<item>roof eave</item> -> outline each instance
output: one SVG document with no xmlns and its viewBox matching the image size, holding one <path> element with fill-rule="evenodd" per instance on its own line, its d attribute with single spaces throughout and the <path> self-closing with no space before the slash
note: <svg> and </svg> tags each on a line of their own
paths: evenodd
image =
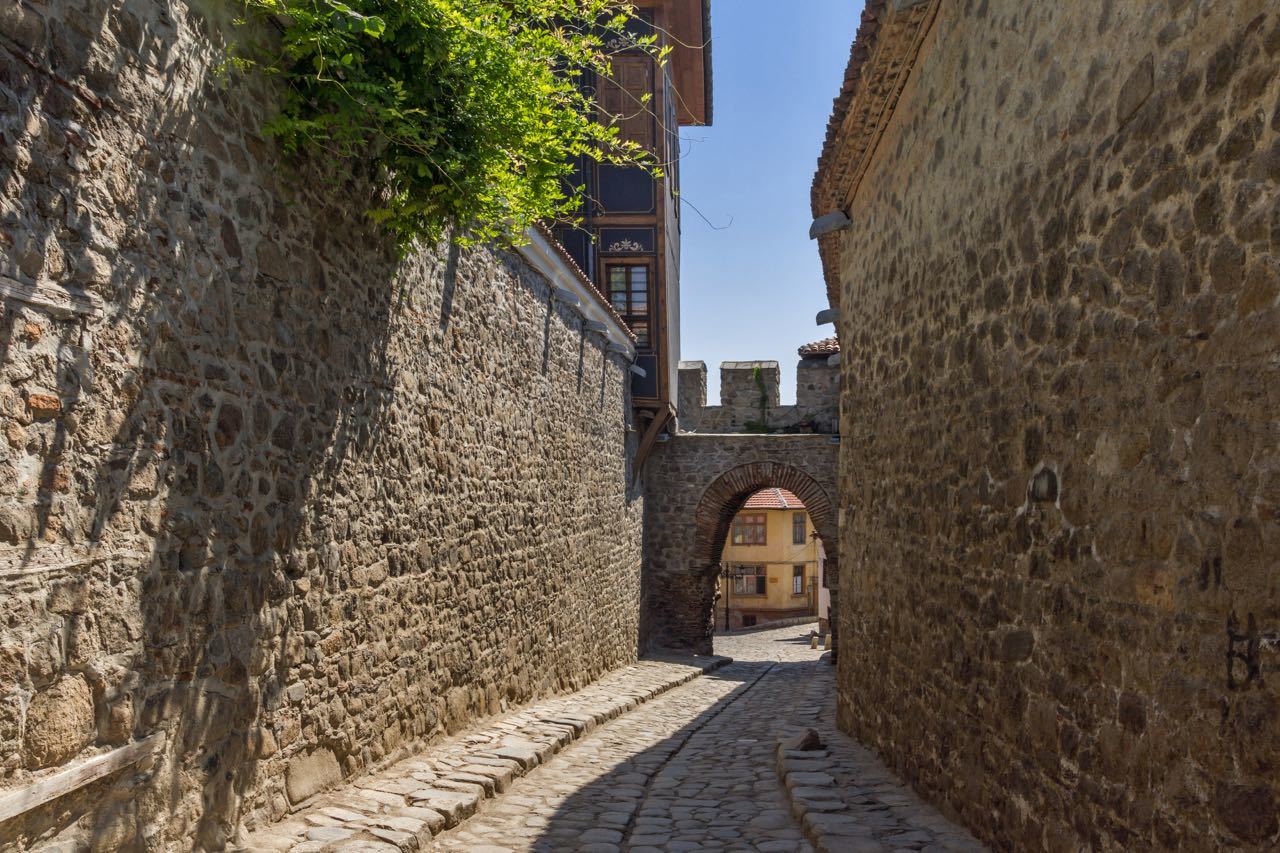
<svg viewBox="0 0 1280 853">
<path fill-rule="evenodd" d="M 713 122 L 713 66 L 711 16 L 711 0 L 702 0 L 703 20 L 703 59 L 704 81 L 705 125 L 710 126 Z"/>
</svg>

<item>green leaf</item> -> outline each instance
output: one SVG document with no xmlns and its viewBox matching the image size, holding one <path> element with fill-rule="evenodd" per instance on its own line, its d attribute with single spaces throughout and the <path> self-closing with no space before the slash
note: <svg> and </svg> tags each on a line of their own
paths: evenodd
<svg viewBox="0 0 1280 853">
<path fill-rule="evenodd" d="M 467 226 L 473 239 L 509 240 L 535 221 L 572 218 L 582 200 L 580 188 L 564 191 L 572 157 L 587 156 L 603 162 L 639 166 L 657 174 L 656 158 L 635 145 L 621 142 L 617 128 L 595 123 L 593 93 L 578 88 L 585 72 L 610 73 L 603 39 L 623 35 L 631 8 L 603 0 L 246 0 L 246 26 L 266 30 L 266 19 L 283 26 L 282 37 L 235 50 L 236 67 L 253 66 L 282 78 L 281 111 L 263 126 L 292 157 L 305 158 L 338 186 L 346 175 L 359 174 L 373 183 L 365 204 L 369 217 L 406 250 L 417 240 L 435 240 L 451 222 Z M 636 46 L 659 60 L 668 52 L 649 37 Z"/>
</svg>

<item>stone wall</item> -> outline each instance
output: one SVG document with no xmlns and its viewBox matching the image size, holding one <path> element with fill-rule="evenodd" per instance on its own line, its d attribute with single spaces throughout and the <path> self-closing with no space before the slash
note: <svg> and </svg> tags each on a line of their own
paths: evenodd
<svg viewBox="0 0 1280 853">
<path fill-rule="evenodd" d="M 655 447 L 645 467 L 644 602 L 648 644 L 709 653 L 713 631 L 713 609 L 721 551 L 733 517 L 751 494 L 765 487 L 780 487 L 794 492 L 805 504 L 816 531 L 825 543 L 837 542 L 836 468 L 838 444 L 828 435 L 721 435 L 680 433 Z M 828 547 L 827 573 L 830 578 L 839 570 Z"/>
<path fill-rule="evenodd" d="M 96 849 L 224 849 L 241 826 L 276 817 L 321 787 L 509 705 L 581 685 L 637 656 L 642 502 L 630 484 L 626 367 L 519 255 L 445 248 L 400 260 L 361 220 L 367 193 L 289 168 L 257 134 L 274 98 L 261 80 L 222 80 L 214 73 L 224 24 L 184 5 L 22 0 L 0 10 L 0 495 L 0 798 L 100 754 L 163 732 L 157 754 L 0 825 L 0 850 L 34 849 L 51 840 L 93 843 Z"/>
<path fill-rule="evenodd" d="M 795 432 L 837 433 L 839 426 L 839 392 L 840 370 L 823 358 L 801 358 L 796 366 L 797 388 L 795 405 L 781 405 L 780 400 L 780 369 L 777 361 L 752 361 L 722 362 L 720 369 L 720 405 L 707 406 L 707 367 L 703 361 L 682 361 L 679 365 L 678 410 L 679 430 L 692 433 Z"/>
<path fill-rule="evenodd" d="M 1003 850 L 1274 849 L 1280 837 L 1280 585 L 1280 452 L 1280 9 L 1265 0 L 1033 3 L 1016 0 L 942 0 L 901 12 L 925 21 L 916 58 L 903 59 L 893 20 L 871 22 L 880 40 L 850 77 L 856 116 L 863 98 L 894 98 L 890 79 L 906 81 L 890 120 L 870 133 L 870 154 L 840 175 L 820 174 L 816 202 L 852 191 L 852 228 L 830 239 L 839 267 L 843 371 L 840 718 L 843 727 L 880 749 L 900 773 Z M 862 146 L 837 121 L 837 146 Z"/>
</svg>

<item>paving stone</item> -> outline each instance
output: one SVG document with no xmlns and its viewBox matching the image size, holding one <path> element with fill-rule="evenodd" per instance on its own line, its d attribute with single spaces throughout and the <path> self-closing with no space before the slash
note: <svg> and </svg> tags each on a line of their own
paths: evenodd
<svg viewBox="0 0 1280 853">
<path fill-rule="evenodd" d="M 821 772 L 831 765 L 825 757 L 817 759 L 807 759 L 783 758 L 783 769 L 789 773 L 816 772 Z"/>
<path fill-rule="evenodd" d="M 451 826 L 455 825 L 474 813 L 481 797 L 474 793 L 465 793 L 442 789 L 421 789 L 410 796 L 415 805 L 422 805 L 439 813 L 445 817 L 446 825 Z"/>
<path fill-rule="evenodd" d="M 462 766 L 454 777 L 463 779 L 482 778 L 489 780 L 494 789 L 499 793 L 505 792 L 510 786 L 515 774 L 511 768 L 477 764 L 468 764 Z"/>
<path fill-rule="evenodd" d="M 786 784 L 788 788 L 834 786 L 836 780 L 826 772 L 788 772 L 786 778 Z"/>
<path fill-rule="evenodd" d="M 614 843 L 622 841 L 623 837 L 623 833 L 615 830 L 600 828 L 602 829 L 593 829 L 583 833 L 581 837 L 583 841 L 592 842 L 609 842 Z"/>
<path fill-rule="evenodd" d="M 437 811 L 423 806 L 405 806 L 394 811 L 390 817 L 405 817 L 423 821 L 434 834 L 444 829 L 446 822 L 444 815 Z"/>
<path fill-rule="evenodd" d="M 405 778 L 376 778 L 357 782 L 356 786 L 364 792 L 377 792 L 405 796 L 422 787 L 416 780 Z"/>
<path fill-rule="evenodd" d="M 337 826 L 316 826 L 309 830 L 306 836 L 308 840 L 328 843 L 346 840 L 352 838 L 357 831 Z"/>
<path fill-rule="evenodd" d="M 334 815 L 387 804 L 387 813 L 362 816 L 368 834 L 343 840 L 449 853 L 599 851 L 757 850 L 765 853 L 893 850 L 895 834 L 905 849 L 968 837 L 896 782 L 873 755 L 831 728 L 832 671 L 807 644 L 786 642 L 802 628 L 732 638 L 727 648 L 739 659 L 712 678 L 690 679 L 691 666 L 678 673 L 683 686 L 662 690 L 676 679 L 651 663 L 639 665 L 624 677 L 645 680 L 644 690 L 629 687 L 624 695 L 652 697 L 623 714 L 622 690 L 599 684 L 563 700 L 508 714 L 489 725 L 399 764 L 353 789 L 363 800 L 344 800 L 340 791 L 314 811 L 319 820 L 342 824 Z M 816 729 L 825 748 L 792 754 L 778 744 L 806 728 Z M 408 795 L 413 805 L 390 806 Z M 422 823 L 390 825 L 392 818 Z M 355 822 L 326 829 L 346 831 Z"/>
<path fill-rule="evenodd" d="M 978 850 L 984 849 L 976 840 L 925 803 L 892 776 L 875 755 L 834 728 L 834 684 L 830 668 L 820 668 L 805 687 L 805 707 L 819 712 L 812 715 L 812 725 L 826 748 L 819 752 L 799 754 L 786 749 L 786 740 L 779 740 L 777 769 L 806 832 L 819 850 L 842 851 L 872 851 L 921 848 L 934 845 L 939 837 L 958 839 Z"/>
<path fill-rule="evenodd" d="M 806 815 L 802 824 L 808 829 L 819 834 L 826 834 L 846 836 L 860 836 L 871 837 L 875 829 L 854 816 L 847 813 L 838 813 L 834 814 L 813 812 Z"/>
<path fill-rule="evenodd" d="M 434 834 L 427 822 L 419 819 L 400 816 L 380 816 L 370 820 L 372 826 L 393 830 L 408 834 L 417 839 L 419 846 L 424 848 Z"/>
<path fill-rule="evenodd" d="M 405 851 L 410 851 L 418 849 L 419 841 L 418 837 L 411 833 L 386 828 L 374 827 L 366 830 L 371 834 L 384 841 L 395 845 L 398 850 Z"/>
<path fill-rule="evenodd" d="M 497 791 L 495 780 L 491 776 L 471 773 L 461 770 L 449 773 L 437 782 L 438 786 L 452 789 L 456 784 L 459 790 L 469 791 L 478 786 L 481 796 L 488 797 L 493 796 Z"/>
<path fill-rule="evenodd" d="M 630 841 L 633 851 L 637 846 L 660 846 L 666 843 L 669 839 L 669 835 L 663 834 L 632 835 Z"/>
<path fill-rule="evenodd" d="M 832 787 L 816 787 L 800 785 L 798 786 L 787 786 L 792 789 L 793 798 L 805 800 L 838 800 L 843 804 L 843 799 L 839 791 Z"/>
<path fill-rule="evenodd" d="M 311 826 L 343 826 L 345 822 L 320 812 L 314 812 L 305 815 L 304 819 L 307 824 Z"/>
</svg>

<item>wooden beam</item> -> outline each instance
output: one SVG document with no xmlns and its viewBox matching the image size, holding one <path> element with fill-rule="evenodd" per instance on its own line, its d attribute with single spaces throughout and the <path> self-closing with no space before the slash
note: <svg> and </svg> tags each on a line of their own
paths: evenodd
<svg viewBox="0 0 1280 853">
<path fill-rule="evenodd" d="M 632 486 L 638 482 L 643 467 L 661 431 L 665 426 L 675 415 L 675 406 L 668 402 L 658 410 L 645 431 L 640 443 L 633 466 Z"/>
<path fill-rule="evenodd" d="M 67 319 L 80 315 L 97 318 L 103 315 L 102 299 L 93 293 L 75 288 L 37 284 L 28 285 L 9 277 L 0 275 L 0 301 L 6 300 L 20 302 L 43 310 L 57 319 Z"/>
<path fill-rule="evenodd" d="M 50 801 L 88 785 L 159 751 L 165 742 L 165 732 L 160 732 L 140 741 L 132 743 L 59 771 L 26 787 L 0 795 L 0 824 Z"/>
</svg>

